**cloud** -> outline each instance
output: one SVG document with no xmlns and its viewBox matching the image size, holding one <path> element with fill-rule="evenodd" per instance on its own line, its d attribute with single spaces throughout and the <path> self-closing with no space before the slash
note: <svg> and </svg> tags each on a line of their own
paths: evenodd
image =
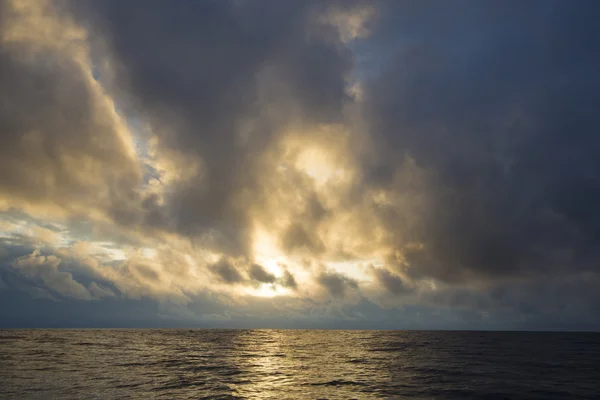
<svg viewBox="0 0 600 400">
<path fill-rule="evenodd" d="M 110 289 L 99 285 L 95 282 L 92 282 L 88 288 L 88 289 L 92 295 L 96 298 L 100 299 L 106 297 L 114 297 L 116 296 L 114 292 Z"/>
<path fill-rule="evenodd" d="M 294 276 L 291 272 L 286 269 L 285 268 L 283 275 L 283 276 L 278 282 L 283 286 L 297 291 L 298 285 Z"/>
<path fill-rule="evenodd" d="M 395 295 L 400 295 L 409 293 L 411 291 L 404 280 L 400 277 L 383 268 L 379 269 L 374 269 L 373 273 L 380 284 L 391 293 Z"/>
<path fill-rule="evenodd" d="M 12 266 L 17 269 L 24 275 L 31 278 L 39 278 L 47 288 L 63 296 L 74 298 L 74 299 L 87 300 L 91 299 L 92 295 L 85 287 L 78 282 L 74 280 L 70 273 L 59 271 L 58 266 L 62 261 L 54 255 L 44 256 L 37 250 L 26 256 L 18 258 Z"/>
<path fill-rule="evenodd" d="M 318 283 L 324 288 L 325 288 L 330 295 L 335 298 L 343 298 L 346 294 L 348 290 L 354 289 L 358 289 L 358 284 L 355 280 L 338 273 L 326 271 L 321 273 L 318 277 Z"/>
<path fill-rule="evenodd" d="M 318 254 L 324 251 L 324 246 L 318 238 L 313 238 L 299 223 L 293 223 L 285 232 L 282 239 L 284 249 L 289 252 L 305 250 L 309 251 L 309 252 Z"/>
<path fill-rule="evenodd" d="M 145 123 L 156 139 L 157 154 L 177 152 L 199 166 L 196 173 L 177 183 L 164 200 L 169 226 L 182 234 L 212 237 L 214 245 L 234 255 L 247 252 L 250 224 L 244 191 L 253 190 L 258 172 L 255 164 L 265 146 L 280 129 L 295 119 L 302 118 L 303 123 L 319 123 L 340 120 L 344 103 L 351 100 L 345 92 L 346 76 L 353 66 L 350 50 L 317 36 L 306 39 L 314 5 L 310 2 L 288 2 L 275 5 L 253 5 L 233 1 L 171 4 L 151 1 L 140 8 L 138 4 L 109 1 L 98 4 L 85 3 L 76 9 L 92 23 L 93 30 L 106 38 L 107 58 L 114 60 L 111 77 L 114 89 L 127 110 Z M 209 45 L 219 41 L 219 46 Z"/>
<path fill-rule="evenodd" d="M 376 13 L 376 8 L 365 3 L 358 3 L 350 6 L 340 7 L 334 3 L 330 3 L 328 9 L 319 16 L 318 21 L 326 25 L 334 26 L 338 31 L 341 40 L 346 43 L 358 38 L 363 38 L 369 36 L 370 32 L 368 25 L 372 22 Z"/>
<path fill-rule="evenodd" d="M 386 50 L 394 55 L 381 68 L 382 73 L 366 87 L 364 95 L 370 111 L 372 130 L 380 135 L 383 146 L 373 176 L 380 178 L 366 182 L 372 185 L 386 184 L 385 175 L 376 171 L 393 171 L 399 168 L 397 154 L 409 154 L 420 169 L 428 172 L 423 181 L 427 201 L 411 233 L 414 241 L 422 244 L 420 248 L 406 249 L 398 228 L 405 225 L 392 214 L 387 225 L 391 236 L 397 238 L 396 251 L 402 254 L 402 264 L 411 266 L 406 273 L 413 279 L 435 279 L 456 284 L 476 281 L 524 279 L 572 270 L 597 272 L 597 218 L 594 203 L 599 186 L 594 153 L 600 143 L 592 133 L 598 119 L 592 110 L 598 94 L 598 83 L 591 71 L 600 61 L 589 43 L 599 34 L 592 26 L 599 9 L 595 4 L 588 3 L 589 8 L 563 3 L 534 2 L 512 8 L 498 3 L 485 4 L 467 1 L 462 4 L 472 10 L 467 15 L 458 7 L 436 9 L 429 3 L 388 4 L 387 20 L 372 37 L 374 42 L 387 44 Z M 504 28 L 508 25 L 514 27 L 509 34 Z"/>
<path fill-rule="evenodd" d="M 76 308 L 82 302 L 105 318 L 109 305 L 139 303 L 160 320 L 246 322 L 252 318 L 357 323 L 372 318 L 404 318 L 418 325 L 420 315 L 449 324 L 494 324 L 595 323 L 599 301 L 592 287 L 598 282 L 600 216 L 596 205 L 600 195 L 596 104 L 599 100 L 597 23 L 600 10 L 596 3 L 461 1 L 454 3 L 377 1 L 185 2 L 0 1 L 0 276 L 3 296 L 31 305 L 25 296 Z"/>
<path fill-rule="evenodd" d="M 3 88 L 0 100 L 0 160 L 0 207 L 4 209 L 16 205 L 39 212 L 68 213 L 86 213 L 100 217 L 110 217 L 122 207 L 131 207 L 130 203 L 138 200 L 135 190 L 141 178 L 132 141 L 128 136 L 125 123 L 115 110 L 115 105 L 93 78 L 87 42 L 87 32 L 66 14 L 62 13 L 49 2 L 26 2 L 5 1 L 0 8 L 0 84 Z"/>
<path fill-rule="evenodd" d="M 241 283 L 244 279 L 240 272 L 238 270 L 231 262 L 224 258 L 223 258 L 214 264 L 210 267 L 214 274 L 215 274 L 225 283 L 230 284 Z"/>
<path fill-rule="evenodd" d="M 265 268 L 260 265 L 256 264 L 252 264 L 249 270 L 249 277 L 254 280 L 261 283 L 273 283 L 276 281 L 276 277 L 272 273 L 268 272 Z"/>
</svg>

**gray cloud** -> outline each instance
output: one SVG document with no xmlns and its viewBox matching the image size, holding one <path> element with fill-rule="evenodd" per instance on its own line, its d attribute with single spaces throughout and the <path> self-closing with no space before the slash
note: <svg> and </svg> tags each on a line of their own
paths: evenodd
<svg viewBox="0 0 600 400">
<path fill-rule="evenodd" d="M 294 276 L 291 272 L 286 269 L 285 268 L 283 276 L 279 281 L 280 284 L 285 287 L 295 290 L 297 290 L 298 286 L 298 285 Z"/>
<path fill-rule="evenodd" d="M 95 300 L 109 305 L 126 298 L 158 300 L 158 312 L 187 318 L 197 293 L 205 291 L 203 272 L 230 286 L 197 302 L 212 307 L 203 318 L 228 320 L 262 314 L 260 302 L 229 307 L 237 284 L 273 283 L 291 289 L 289 311 L 318 303 L 300 279 L 313 280 L 333 298 L 350 300 L 359 282 L 319 265 L 334 261 L 370 263 L 374 257 L 386 265 L 372 269 L 360 293 L 384 307 L 414 307 L 400 312 L 383 311 L 366 299 L 357 308 L 322 310 L 323 315 L 358 320 L 364 315 L 404 316 L 445 314 L 448 320 L 523 322 L 596 325 L 600 301 L 596 293 L 600 262 L 600 173 L 597 105 L 600 101 L 599 7 L 595 1 L 493 1 L 459 0 L 448 5 L 433 1 L 240 2 L 233 1 L 126 1 L 33 2 L 19 9 L 10 1 L 0 1 L 0 228 L 5 233 L 0 242 L 2 296 L 23 300 L 24 293 L 39 299 Z M 368 35 L 356 26 L 333 26 L 329 6 L 348 13 L 362 5 L 379 8 Z M 256 226 L 266 230 L 265 252 L 274 257 L 280 250 L 291 260 L 279 278 L 254 261 Z M 73 245 L 80 239 L 104 241 L 99 254 L 74 254 Z M 205 254 L 223 258 L 206 267 Z M 297 271 L 306 256 L 306 275 Z"/>
<path fill-rule="evenodd" d="M 429 205 L 410 234 L 413 241 L 423 243 L 422 247 L 405 250 L 409 276 L 416 279 L 429 277 L 453 283 L 494 279 L 520 279 L 572 270 L 597 272 L 600 223 L 595 203 L 600 192 L 599 167 L 596 156 L 600 143 L 593 131 L 599 122 L 593 106 L 599 100 L 600 84 L 594 71 L 600 66 L 598 47 L 600 31 L 594 27 L 600 8 L 593 2 L 572 3 L 535 1 L 526 3 L 464 1 L 461 6 L 438 7 L 434 2 L 387 3 L 388 12 L 379 30 L 371 39 L 374 47 L 394 55 L 379 66 L 382 73 L 371 81 L 365 95 L 373 131 L 380 135 L 383 146 L 370 185 L 390 185 L 390 172 L 398 168 L 398 154 L 409 153 L 419 167 L 430 172 L 427 181 Z M 386 224 L 397 237 L 399 250 L 406 233 L 394 229 L 404 226 L 398 219 L 388 219 Z M 461 12 L 467 6 L 470 13 Z"/>
<path fill-rule="evenodd" d="M 216 263 L 210 266 L 211 271 L 215 274 L 224 282 L 230 284 L 241 283 L 244 279 L 240 272 L 238 270 L 231 262 L 224 258 L 223 258 Z"/>
<path fill-rule="evenodd" d="M 325 288 L 332 297 L 339 298 L 343 298 L 346 294 L 349 289 L 358 289 L 358 284 L 355 280 L 341 274 L 334 272 L 323 271 L 318 277 L 318 282 L 321 286 Z"/>
<path fill-rule="evenodd" d="M 20 273 L 30 278 L 40 279 L 45 287 L 63 296 L 81 300 L 88 300 L 92 298 L 91 293 L 80 283 L 74 280 L 71 273 L 58 270 L 58 265 L 62 262 L 59 258 L 53 255 L 45 256 L 41 255 L 39 251 L 35 251 L 29 255 L 19 258 L 14 262 L 13 267 L 19 270 Z"/>
<path fill-rule="evenodd" d="M 137 264 L 130 267 L 130 269 L 134 270 L 136 274 L 137 274 L 144 280 L 148 281 L 155 282 L 160 280 L 160 274 L 151 267 L 143 264 Z M 221 274 L 221 269 L 218 269 L 220 276 Z"/>
<path fill-rule="evenodd" d="M 249 269 L 249 277 L 254 280 L 258 282 L 265 283 L 273 283 L 276 281 L 276 277 L 272 273 L 268 272 L 265 268 L 260 265 L 256 264 L 252 264 Z"/>
<path fill-rule="evenodd" d="M 99 299 L 107 297 L 116 297 L 116 295 L 110 288 L 104 287 L 100 285 L 95 282 L 92 282 L 88 288 L 90 292 L 95 298 Z"/>
<path fill-rule="evenodd" d="M 74 5 L 107 40 L 108 51 L 115 61 L 115 88 L 121 88 L 119 96 L 130 112 L 151 123 L 163 147 L 180 149 L 200 162 L 201 172 L 191 180 L 180 184 L 166 201 L 171 224 L 180 233 L 196 235 L 217 231 L 220 244 L 230 253 L 243 252 L 247 244 L 247 215 L 239 201 L 240 193 L 254 184 L 253 162 L 273 134 L 283 124 L 300 117 L 304 122 L 329 122 L 341 119 L 343 103 L 350 100 L 346 93 L 346 78 L 352 67 L 352 54 L 347 48 L 336 43 L 335 36 L 310 35 L 318 3 L 298 1 L 254 4 L 232 1 L 169 4 L 159 1 L 139 3 L 133 2 L 108 1 L 100 3 L 81 2 Z"/>
<path fill-rule="evenodd" d="M 282 239 L 282 243 L 285 250 L 289 252 L 298 252 L 307 251 L 316 254 L 322 253 L 325 249 L 325 247 L 318 237 L 315 237 L 310 233 L 299 223 L 293 223 L 284 233 Z"/>
<path fill-rule="evenodd" d="M 377 281 L 391 293 L 395 295 L 401 295 L 406 294 L 411 292 L 411 289 L 406 284 L 402 278 L 392 273 L 386 269 L 382 268 L 378 268 L 373 271 Z"/>
<path fill-rule="evenodd" d="M 9 0 L 0 4 L 0 85 L 3 89 L 0 98 L 0 183 L 1 201 L 33 206 L 37 205 L 57 207 L 79 213 L 91 208 L 110 215 L 123 207 L 130 207 L 139 199 L 134 190 L 140 180 L 139 170 L 126 139 L 122 135 L 123 128 L 112 104 L 92 78 L 87 58 L 85 35 L 69 17 L 54 9 L 50 3 L 38 4 L 39 10 L 34 7 L 15 7 Z"/>
</svg>

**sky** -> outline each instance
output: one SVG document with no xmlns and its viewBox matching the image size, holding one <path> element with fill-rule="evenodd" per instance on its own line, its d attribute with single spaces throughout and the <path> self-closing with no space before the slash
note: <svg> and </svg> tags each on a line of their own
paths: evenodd
<svg viewBox="0 0 600 400">
<path fill-rule="evenodd" d="M 301 0 L 100 1 L 0 0 L 0 327 L 137 327 L 600 330 L 600 24 L 600 4 L 595 0 L 452 0 Z"/>
</svg>

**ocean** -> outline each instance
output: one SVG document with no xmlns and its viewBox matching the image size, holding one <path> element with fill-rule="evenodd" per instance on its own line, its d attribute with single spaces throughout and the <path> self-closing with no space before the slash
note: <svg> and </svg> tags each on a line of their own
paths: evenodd
<svg viewBox="0 0 600 400">
<path fill-rule="evenodd" d="M 479 332 L 417 331 L 261 330 L 154 330 L 150 329 L 62 330 L 0 330 L 0 399 L 545 399 L 600 399 L 600 333 Z"/>
</svg>

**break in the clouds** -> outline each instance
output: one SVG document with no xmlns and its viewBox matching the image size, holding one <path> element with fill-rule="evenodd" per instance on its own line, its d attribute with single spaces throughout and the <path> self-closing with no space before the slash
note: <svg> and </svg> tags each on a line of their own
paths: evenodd
<svg viewBox="0 0 600 400">
<path fill-rule="evenodd" d="M 4 0 L 0 2 L 0 293 L 4 325 L 153 326 L 296 326 L 416 328 L 517 328 L 598 329 L 600 270 L 600 177 L 598 123 L 600 52 L 599 6 L 593 1 L 458 1 L 447 3 L 432 1 L 30 1 Z"/>
</svg>

